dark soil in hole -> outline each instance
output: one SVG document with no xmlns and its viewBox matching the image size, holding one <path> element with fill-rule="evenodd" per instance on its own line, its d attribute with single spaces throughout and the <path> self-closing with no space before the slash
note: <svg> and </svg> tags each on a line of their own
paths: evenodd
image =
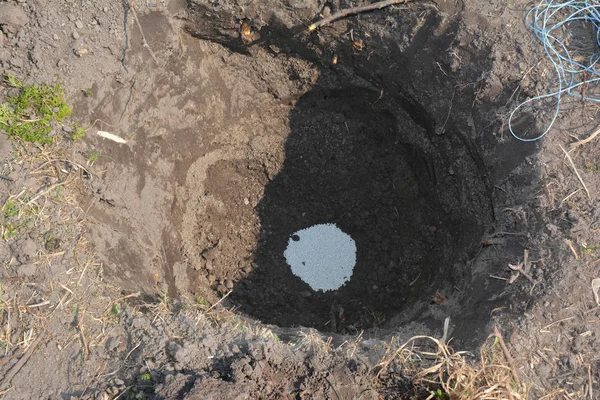
<svg viewBox="0 0 600 400">
<path fill-rule="evenodd" d="M 461 26 L 462 21 L 446 21 L 435 9 L 424 7 L 417 12 L 394 15 L 405 29 L 391 32 L 381 16 L 364 22 L 340 21 L 337 30 L 308 35 L 257 10 L 253 20 L 262 39 L 250 47 L 240 44 L 232 14 L 216 12 L 207 16 L 200 11 L 188 30 L 196 37 L 225 45 L 235 54 L 245 54 L 244 65 L 268 83 L 266 90 L 277 100 L 292 106 L 283 116 L 287 123 L 281 138 L 268 131 L 275 119 L 271 113 L 250 129 L 269 132 L 234 157 L 214 161 L 203 169 L 204 186 L 188 187 L 189 195 L 205 207 L 188 203 L 185 219 L 195 218 L 185 243 L 187 262 L 196 270 L 194 283 L 188 287 L 194 293 L 206 293 L 208 287 L 221 296 L 231 293 L 226 301 L 253 318 L 282 327 L 308 326 L 333 333 L 356 334 L 368 329 L 367 336 L 376 336 L 416 323 L 438 332 L 447 317 L 452 321 L 452 336 L 461 346 L 475 346 L 488 335 L 494 309 L 502 309 L 515 291 L 489 275 L 506 269 L 507 262 L 523 256 L 522 240 L 518 235 L 522 221 L 495 213 L 499 197 L 495 186 L 536 149 L 528 145 L 499 147 L 494 138 L 481 136 L 480 131 L 496 124 L 493 100 L 473 110 L 480 96 L 505 102 L 511 94 L 507 89 L 482 83 L 475 93 L 473 84 L 493 68 L 485 23 L 475 18 L 473 31 Z M 358 246 L 357 263 L 351 280 L 336 292 L 315 292 L 291 272 L 282 256 L 289 238 L 295 231 L 320 223 L 335 223 L 354 238 Z M 536 181 L 536 171 L 527 171 L 510 182 L 516 185 Z M 458 54 L 454 48 L 457 41 L 477 40 L 477 44 Z M 352 38 L 372 38 L 367 50 L 356 47 Z M 304 84 L 301 90 L 281 90 L 286 81 Z M 526 222 L 532 230 L 538 229 L 534 218 Z M 332 66 L 332 57 L 342 61 Z"/>
<path fill-rule="evenodd" d="M 266 185 L 264 196 L 257 208 L 261 226 L 260 238 L 254 262 L 256 269 L 233 289 L 232 299 L 245 312 L 266 322 L 282 326 L 300 325 L 350 333 L 381 324 L 406 308 L 422 314 L 437 291 L 459 285 L 460 278 L 467 274 L 465 262 L 479 246 L 480 238 L 492 220 L 491 204 L 484 179 L 477 176 L 477 164 L 461 146 L 454 148 L 445 136 L 430 135 L 420 127 L 391 95 L 381 100 L 379 92 L 355 86 L 330 89 L 317 86 L 299 99 L 290 116 L 290 132 L 285 145 L 285 163 L 277 176 Z M 293 232 L 319 223 L 335 223 L 357 242 L 357 262 L 351 280 L 338 291 L 316 292 L 292 273 L 283 256 L 289 237 Z"/>
<path fill-rule="evenodd" d="M 503 216 L 497 221 L 493 179 L 501 179 L 535 149 L 524 145 L 500 162 L 492 139 L 478 137 L 476 127 L 494 125 L 494 115 L 472 112 L 480 94 L 473 94 L 471 83 L 493 68 L 489 55 L 491 46 L 483 32 L 470 52 L 460 53 L 463 67 L 458 69 L 452 49 L 458 36 L 467 34 L 457 21 L 444 20 L 434 8 L 423 6 L 418 13 L 402 13 L 396 16 L 405 30 L 386 30 L 387 25 L 375 17 L 364 22 L 341 21 L 335 29 L 309 34 L 277 16 L 266 20 L 260 5 L 253 20 L 260 39 L 251 46 L 240 46 L 238 33 L 229 29 L 233 16 L 224 9 L 206 18 L 199 4 L 195 21 L 187 27 L 194 36 L 223 44 L 236 53 L 247 54 L 250 65 L 271 64 L 263 56 L 311 63 L 287 65 L 290 82 L 305 81 L 309 68 L 318 77 L 307 90 L 283 96 L 276 82 L 269 90 L 273 96 L 292 105 L 287 117 L 289 130 L 280 150 L 274 147 L 267 157 L 234 160 L 220 161 L 208 168 L 201 198 L 221 204 L 223 209 L 208 208 L 197 214 L 199 238 L 188 250 L 199 249 L 200 257 L 191 261 L 206 266 L 208 282 L 221 296 L 232 290 L 229 300 L 253 318 L 280 326 L 311 326 L 321 330 L 352 334 L 373 327 L 389 330 L 406 323 L 422 322 L 437 330 L 448 316 L 456 323 L 455 338 L 475 342 L 483 337 L 492 309 L 502 306 L 509 295 L 499 282 L 489 280 L 489 272 L 505 268 L 489 236 L 504 226 Z M 289 237 L 298 230 L 321 223 L 335 223 L 357 242 L 357 263 L 351 280 L 336 292 L 316 292 L 292 273 L 283 256 Z M 512 257 L 523 256 L 518 237 L 494 237 Z M 351 42 L 371 37 L 368 50 Z M 248 211 L 248 205 L 255 206 L 256 215 Z M 340 63 L 330 64 L 333 56 Z"/>
</svg>

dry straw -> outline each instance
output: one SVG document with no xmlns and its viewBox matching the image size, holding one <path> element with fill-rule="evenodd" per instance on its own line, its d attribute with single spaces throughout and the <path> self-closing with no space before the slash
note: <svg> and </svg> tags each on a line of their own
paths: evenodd
<svg viewBox="0 0 600 400">
<path fill-rule="evenodd" d="M 394 350 L 389 350 L 384 358 L 377 366 L 379 370 L 377 377 L 384 382 L 389 371 L 399 372 L 406 377 L 411 377 L 414 398 L 431 399 L 468 399 L 472 400 L 511 399 L 527 399 L 527 386 L 522 384 L 517 375 L 512 358 L 497 328 L 488 338 L 481 349 L 478 363 L 472 354 L 467 352 L 456 352 L 443 341 L 429 336 L 415 336 Z"/>
</svg>

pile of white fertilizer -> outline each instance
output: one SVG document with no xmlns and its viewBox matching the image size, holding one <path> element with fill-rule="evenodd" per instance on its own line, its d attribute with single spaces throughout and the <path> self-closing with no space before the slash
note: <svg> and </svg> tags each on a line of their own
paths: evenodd
<svg viewBox="0 0 600 400">
<path fill-rule="evenodd" d="M 319 224 L 296 232 L 290 238 L 284 255 L 294 275 L 298 276 L 314 290 L 336 290 L 349 280 L 356 262 L 356 246 L 354 240 L 348 235 L 342 231 L 334 224 Z"/>
</svg>

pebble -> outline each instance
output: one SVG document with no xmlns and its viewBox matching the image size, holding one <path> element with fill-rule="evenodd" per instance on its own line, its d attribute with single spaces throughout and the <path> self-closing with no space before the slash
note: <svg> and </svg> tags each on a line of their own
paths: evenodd
<svg viewBox="0 0 600 400">
<path fill-rule="evenodd" d="M 89 52 L 89 50 L 85 48 L 81 48 L 83 49 L 76 50 L 74 51 L 77 56 L 82 57 L 88 54 Z"/>
<path fill-rule="evenodd" d="M 77 40 L 78 39 L 80 38 L 80 34 L 79 36 L 78 32 L 74 31 L 72 34 L 73 39 Z"/>
<path fill-rule="evenodd" d="M 250 203 L 248 198 L 244 198 L 244 203 L 245 205 L 249 205 L 249 203 Z"/>
<path fill-rule="evenodd" d="M 82 29 L 84 26 L 83 22 L 79 20 L 78 19 L 75 23 L 75 25 L 77 28 L 78 29 Z"/>
<path fill-rule="evenodd" d="M 57 41 L 59 40 L 59 36 L 55 33 L 54 35 L 53 33 L 53 40 Z"/>
</svg>

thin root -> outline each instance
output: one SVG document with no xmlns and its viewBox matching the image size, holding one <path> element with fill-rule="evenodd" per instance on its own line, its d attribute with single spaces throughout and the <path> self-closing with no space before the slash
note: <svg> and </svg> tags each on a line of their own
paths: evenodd
<svg viewBox="0 0 600 400">
<path fill-rule="evenodd" d="M 375 10 L 384 8 L 393 5 L 402 3 L 406 4 L 409 0 L 385 0 L 376 3 L 345 9 L 335 13 L 330 16 L 311 24 L 308 28 L 309 31 L 313 31 L 319 27 L 330 23 L 334 21 L 345 17 L 351 15 L 357 14 L 363 12 Z"/>
</svg>

